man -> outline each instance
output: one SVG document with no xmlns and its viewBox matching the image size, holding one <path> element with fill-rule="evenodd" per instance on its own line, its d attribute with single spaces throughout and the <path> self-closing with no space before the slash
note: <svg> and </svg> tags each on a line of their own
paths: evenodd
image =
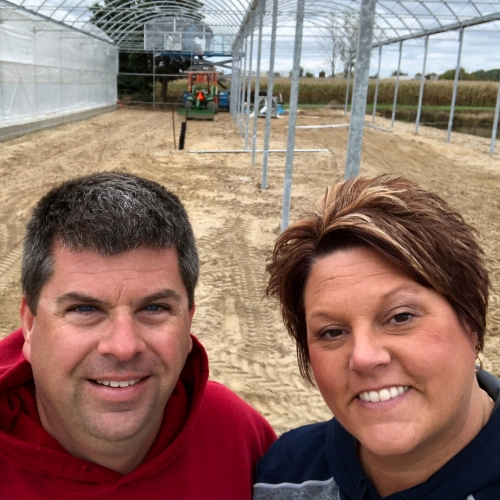
<svg viewBox="0 0 500 500">
<path fill-rule="evenodd" d="M 262 416 L 220 384 L 208 381 L 208 362 L 202 345 L 189 333 L 195 308 L 194 294 L 198 273 L 198 258 L 193 233 L 184 209 L 177 197 L 156 183 L 132 175 L 117 173 L 101 173 L 69 181 L 54 189 L 39 201 L 27 226 L 22 267 L 23 295 L 20 308 L 22 328 L 0 342 L 0 498 L 33 499 L 104 499 L 243 500 L 251 497 L 252 471 L 257 461 L 275 439 L 274 432 Z"/>
</svg>

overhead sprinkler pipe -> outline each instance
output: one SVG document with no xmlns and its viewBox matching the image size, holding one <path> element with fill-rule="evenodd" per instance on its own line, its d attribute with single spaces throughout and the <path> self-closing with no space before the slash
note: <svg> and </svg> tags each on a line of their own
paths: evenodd
<svg viewBox="0 0 500 500">
<path fill-rule="evenodd" d="M 196 154 L 213 154 L 222 153 L 226 154 L 231 153 L 250 153 L 250 150 L 240 149 L 242 150 L 191 150 L 186 152 Z M 294 152 L 297 153 L 324 153 L 331 151 L 328 149 L 295 149 Z M 285 149 L 273 149 L 268 151 L 268 153 L 285 153 L 289 150 Z M 263 152 L 263 150 L 257 150 L 257 152 Z"/>
</svg>

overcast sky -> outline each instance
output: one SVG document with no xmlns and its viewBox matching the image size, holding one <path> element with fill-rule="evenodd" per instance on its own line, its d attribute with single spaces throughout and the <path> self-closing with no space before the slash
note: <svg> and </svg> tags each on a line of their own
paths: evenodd
<svg viewBox="0 0 500 500">
<path fill-rule="evenodd" d="M 470 72 L 482 69 L 489 69 L 500 68 L 500 32 L 492 32 L 474 31 L 465 29 L 461 60 L 461 66 Z M 457 63 L 458 49 L 458 31 L 430 36 L 425 73 L 435 73 L 440 74 L 449 69 L 454 69 Z M 425 39 L 421 38 L 403 42 L 401 71 L 413 76 L 417 73 L 421 73 L 423 68 L 424 47 Z M 321 49 L 318 49 L 318 44 L 311 43 L 304 39 L 301 61 L 301 65 L 306 71 L 310 71 L 317 76 L 320 71 L 325 71 L 328 76 L 331 72 L 329 60 Z M 398 67 L 399 43 L 384 46 L 382 52 L 381 77 L 388 77 Z M 277 51 L 275 67 L 277 71 L 286 74 L 292 69 L 293 61 L 293 47 L 281 43 L 281 50 Z M 379 49 L 375 48 L 372 53 L 370 75 L 376 75 L 378 67 L 378 57 Z M 336 64 L 335 73 L 342 71 L 343 64 L 339 59 Z"/>
</svg>

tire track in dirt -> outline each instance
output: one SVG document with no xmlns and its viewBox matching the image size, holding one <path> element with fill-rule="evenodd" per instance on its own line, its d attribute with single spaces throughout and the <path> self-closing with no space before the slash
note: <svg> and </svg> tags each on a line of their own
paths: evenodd
<svg viewBox="0 0 500 500">
<path fill-rule="evenodd" d="M 0 293 L 7 288 L 10 283 L 18 278 L 20 274 L 21 265 L 22 249 L 22 245 L 18 245 L 0 260 Z"/>
<path fill-rule="evenodd" d="M 210 274 L 204 278 L 217 285 L 218 292 L 203 305 L 210 310 L 220 307 L 224 308 L 225 323 L 222 327 L 224 346 L 220 347 L 220 338 L 202 337 L 210 356 L 210 363 L 214 378 L 236 391 L 268 418 L 278 432 L 283 432 L 290 427 L 290 422 L 310 423 L 328 419 L 330 414 L 321 397 L 302 380 L 298 372 L 294 348 L 291 342 L 288 349 L 283 348 L 283 329 L 276 331 L 276 312 L 262 303 L 264 262 L 249 238 L 249 222 L 239 217 L 224 222 L 223 227 L 215 233 L 200 239 L 199 245 L 210 253 L 217 249 L 219 275 Z M 304 406 L 308 408 L 306 416 L 303 411 Z"/>
</svg>

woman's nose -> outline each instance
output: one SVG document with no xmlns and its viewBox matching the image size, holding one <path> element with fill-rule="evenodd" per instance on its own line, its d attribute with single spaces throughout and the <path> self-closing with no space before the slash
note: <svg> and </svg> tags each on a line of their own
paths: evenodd
<svg viewBox="0 0 500 500">
<path fill-rule="evenodd" d="M 352 350 L 350 354 L 349 367 L 350 369 L 361 372 L 371 370 L 377 367 L 390 364 L 391 358 L 391 354 L 384 342 L 383 338 L 376 333 L 374 329 L 368 328 L 364 328 L 352 332 Z"/>
</svg>

